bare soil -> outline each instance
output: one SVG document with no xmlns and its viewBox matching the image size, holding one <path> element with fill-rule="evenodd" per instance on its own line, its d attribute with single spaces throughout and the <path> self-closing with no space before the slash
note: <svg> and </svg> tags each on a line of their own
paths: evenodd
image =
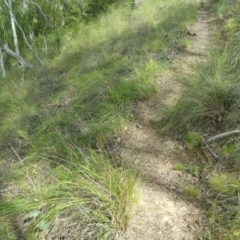
<svg viewBox="0 0 240 240">
<path fill-rule="evenodd" d="M 202 219 L 204 219 L 204 215 L 197 198 L 191 199 L 184 193 L 184 189 L 188 186 L 196 184 L 199 179 L 186 171 L 181 172 L 174 169 L 174 165 L 186 157 L 186 153 L 184 147 L 181 143 L 173 139 L 159 136 L 150 123 L 151 119 L 155 119 L 156 110 L 165 105 L 169 106 L 175 104 L 181 96 L 182 92 L 181 84 L 176 80 L 176 76 L 182 76 L 193 72 L 196 64 L 206 59 L 207 49 L 211 40 L 211 24 L 212 18 L 209 12 L 209 7 L 206 3 L 198 13 L 196 23 L 189 27 L 189 36 L 191 43 L 185 52 L 180 53 L 176 58 L 174 66 L 169 74 L 163 76 L 158 80 L 159 92 L 154 97 L 147 101 L 139 102 L 136 107 L 137 117 L 129 125 L 126 132 L 121 140 L 121 145 L 120 154 L 135 168 L 143 174 L 144 179 L 139 188 L 140 196 L 140 200 L 136 208 L 128 230 L 117 234 L 115 239 L 126 240 L 189 240 L 197 237 L 198 232 L 202 231 Z"/>
</svg>

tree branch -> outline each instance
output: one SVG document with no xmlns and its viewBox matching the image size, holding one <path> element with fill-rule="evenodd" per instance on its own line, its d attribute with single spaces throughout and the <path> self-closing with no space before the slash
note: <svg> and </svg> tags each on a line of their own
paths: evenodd
<svg viewBox="0 0 240 240">
<path fill-rule="evenodd" d="M 18 54 L 20 54 L 18 44 L 18 40 L 17 36 L 15 23 L 14 18 L 12 7 L 12 0 L 8 0 L 8 2 L 5 0 L 4 1 L 8 8 L 11 21 L 12 29 L 12 30 L 14 41 L 15 50 L 16 54 L 20 55 Z"/>
<path fill-rule="evenodd" d="M 208 145 L 205 146 L 206 148 L 211 154 L 214 158 L 218 159 L 221 157 L 215 153 Z"/>
<path fill-rule="evenodd" d="M 47 24 L 47 19 L 41 8 L 38 4 L 34 2 L 29 2 L 31 1 L 27 0 L 27 3 L 31 4 L 36 5 L 43 16 L 45 20 L 45 25 L 44 30 L 45 30 L 47 26 L 46 22 Z"/>
<path fill-rule="evenodd" d="M 240 134 L 240 130 L 236 129 L 238 130 L 235 130 L 219 134 L 210 138 L 203 143 L 207 144 L 222 138 L 227 137 L 234 134 Z"/>
<path fill-rule="evenodd" d="M 8 54 L 17 60 L 22 67 L 26 69 L 28 68 L 32 68 L 34 66 L 24 61 L 24 59 L 19 55 L 7 47 L 2 43 L 1 38 L 0 40 L 0 49 L 4 52 Z"/>
<path fill-rule="evenodd" d="M 21 27 L 18 23 L 14 14 L 12 13 L 14 12 L 11 12 L 11 16 L 14 20 L 15 23 L 21 32 L 24 40 L 27 45 L 34 55 L 43 66 L 43 63 L 37 54 L 33 49 L 29 43 L 25 34 L 25 33 Z M 7 0 L 4 0 L 6 5 L 7 5 L 8 9 L 11 10 L 10 7 L 6 1 Z"/>
<path fill-rule="evenodd" d="M 9 144 L 9 145 L 14 153 L 21 164 L 23 164 L 23 161 L 22 160 L 16 151 L 10 143 Z"/>
</svg>

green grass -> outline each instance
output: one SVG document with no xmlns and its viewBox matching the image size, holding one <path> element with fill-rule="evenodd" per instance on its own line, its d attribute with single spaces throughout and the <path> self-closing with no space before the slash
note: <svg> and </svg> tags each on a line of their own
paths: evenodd
<svg viewBox="0 0 240 240">
<path fill-rule="evenodd" d="M 90 230 L 93 231 L 92 239 L 99 238 L 104 239 L 113 232 L 116 227 L 124 231 L 128 226 L 130 218 L 131 220 L 132 208 L 137 200 L 136 189 L 139 179 L 134 171 L 122 166 L 122 168 L 118 168 L 105 157 L 90 151 L 88 156 L 82 158 L 81 153 L 72 155 L 70 159 L 63 159 L 58 155 L 51 157 L 56 160 L 38 158 L 36 155 L 25 161 L 23 166 L 17 166 L 12 169 L 12 175 L 9 176 L 14 187 L 20 191 L 18 195 L 7 196 L 5 203 L 1 202 L 0 207 L 1 215 L 21 219 L 25 219 L 26 225 L 22 230 L 28 239 L 38 239 L 47 235 L 49 230 L 54 226 L 55 234 L 65 235 L 66 226 L 71 232 L 69 239 L 74 239 L 74 234 L 78 233 L 82 236 L 88 235 Z M 62 219 L 64 219 L 65 228 L 61 229 L 62 225 Z M 59 160 L 61 160 L 62 164 L 58 164 Z M 74 224 L 74 228 L 70 227 Z"/>
<path fill-rule="evenodd" d="M 195 164 L 188 164 L 186 168 L 187 171 L 194 176 L 199 176 L 200 174 L 199 170 L 201 170 L 198 168 L 200 167 Z"/>
<path fill-rule="evenodd" d="M 6 100 L 14 93 L 10 84 L 5 87 L 5 99 L 1 96 L 1 102 L 6 105 L 4 112 L 6 115 L 5 128 L 0 130 L 5 139 L 12 138 L 11 132 L 16 132 L 13 128 L 9 132 L 8 126 L 16 126 L 32 137 L 31 142 L 36 142 L 37 146 L 39 141 L 50 144 L 49 139 L 45 140 L 46 132 L 59 132 L 76 144 L 94 147 L 103 147 L 112 135 L 121 133 L 125 123 L 132 111 L 132 102 L 147 99 L 156 92 L 156 84 L 155 80 L 167 71 L 171 62 L 172 52 L 180 51 L 186 47 L 181 42 L 187 41 L 187 26 L 194 21 L 197 8 L 191 0 L 184 3 L 178 3 L 178 8 L 175 1 L 153 1 L 146 1 L 135 10 L 130 10 L 126 7 L 115 9 L 99 18 L 99 21 L 81 25 L 79 32 L 68 32 L 64 35 L 59 55 L 49 63 L 50 67 L 32 75 L 24 75 L 21 80 L 18 89 L 19 98 L 14 99 L 12 105 Z M 7 105 L 12 108 L 7 116 Z M 161 10 L 161 16 L 157 13 Z"/>
<path fill-rule="evenodd" d="M 232 175 L 228 174 L 221 173 L 211 177 L 209 181 L 210 186 L 214 189 L 212 190 L 219 192 L 219 193 L 233 194 L 238 190 L 239 183 L 236 177 Z"/>
<path fill-rule="evenodd" d="M 190 149 L 193 148 L 200 146 L 202 141 L 201 136 L 199 133 L 193 132 L 188 132 L 184 138 L 185 142 L 186 140 L 187 145 Z"/>
<path fill-rule="evenodd" d="M 184 189 L 184 192 L 186 196 L 192 199 L 198 197 L 200 193 L 200 190 L 193 186 L 188 186 L 188 187 Z"/>
<path fill-rule="evenodd" d="M 184 164 L 180 162 L 178 163 L 176 163 L 173 168 L 175 170 L 179 171 L 183 171 L 185 168 Z"/>
<path fill-rule="evenodd" d="M 163 117 L 159 124 L 159 127 L 163 133 L 182 133 L 188 131 L 205 131 L 209 128 L 214 129 L 223 129 L 227 127 L 230 128 L 236 126 L 236 119 L 234 115 L 238 110 L 238 94 L 235 90 L 239 88 L 239 83 L 236 77 L 231 75 L 231 71 L 229 68 L 229 53 L 227 49 L 222 53 L 216 51 L 212 52 L 209 61 L 196 69 L 197 73 L 187 79 L 183 80 L 183 84 L 185 93 L 184 95 L 175 106 L 160 110 Z"/>
<path fill-rule="evenodd" d="M 158 124 L 159 129 L 159 133 L 167 135 L 178 136 L 182 136 L 182 138 L 195 153 L 194 157 L 196 161 L 203 165 L 201 170 L 196 164 L 185 167 L 189 172 L 204 179 L 207 184 L 203 183 L 201 187 L 209 194 L 201 196 L 205 202 L 206 210 L 206 214 L 209 218 L 208 227 L 207 231 L 203 235 L 201 239 L 214 239 L 231 240 L 239 239 L 239 225 L 240 221 L 239 214 L 239 143 L 239 136 L 231 136 L 214 142 L 206 147 L 201 143 L 202 135 L 206 139 L 217 134 L 235 129 L 239 129 L 239 96 L 240 98 L 239 69 L 240 65 L 239 58 L 239 24 L 240 19 L 239 16 L 240 6 L 238 1 L 227 1 L 223 0 L 219 1 L 211 1 L 211 7 L 217 17 L 216 23 L 218 24 L 219 30 L 213 35 L 214 46 L 210 46 L 209 55 L 206 61 L 197 65 L 193 70 L 195 72 L 187 77 L 179 77 L 183 84 L 183 93 L 181 98 L 175 106 L 170 107 L 160 110 L 161 119 Z M 184 191 L 187 195 L 195 197 L 199 194 L 196 188 L 191 186 Z M 215 153 L 215 157 L 213 157 L 211 151 Z"/>
<path fill-rule="evenodd" d="M 72 235 L 67 239 L 74 239 L 75 235 L 93 239 L 107 239 L 118 230 L 126 230 L 132 215 L 132 209 L 136 203 L 139 178 L 134 171 L 123 162 L 115 162 L 114 158 L 110 160 L 104 154 L 114 137 L 119 137 L 124 132 L 126 124 L 132 119 L 135 103 L 149 98 L 157 92 L 157 80 L 169 70 L 176 53 L 185 49 L 189 45 L 187 27 L 194 22 L 198 6 L 193 0 L 181 2 L 174 0 L 167 1 L 147 0 L 136 9 L 130 9 L 128 5 L 112 8 L 96 20 L 80 24 L 72 29 L 61 30 L 46 37 L 47 41 L 57 43 L 49 45 L 48 53 L 42 53 L 42 57 L 45 61 L 45 66 L 40 69 L 36 68 L 29 72 L 14 68 L 8 71 L 8 77 L 0 82 L 0 146 L 1 166 L 4 166 L 4 173 L 0 179 L 9 189 L 0 204 L 1 220 L 5 223 L 0 226 L 0 233 L 8 239 L 17 239 L 21 237 L 28 239 L 44 239 L 47 235 L 65 237 L 67 228 Z M 37 51 L 41 52 L 41 39 L 36 40 Z"/>
<path fill-rule="evenodd" d="M 13 240 L 17 240 L 17 239 L 14 233 L 13 229 L 9 228 L 10 223 L 8 218 L 1 217 L 0 220 L 0 235 L 2 239 Z"/>
</svg>

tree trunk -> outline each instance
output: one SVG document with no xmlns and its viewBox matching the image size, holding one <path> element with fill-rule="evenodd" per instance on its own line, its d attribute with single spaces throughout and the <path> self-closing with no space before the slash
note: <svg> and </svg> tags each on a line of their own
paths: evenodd
<svg viewBox="0 0 240 240">
<path fill-rule="evenodd" d="M 8 8 L 10 16 L 12 28 L 12 30 L 14 41 L 15 50 L 16 54 L 20 55 L 18 54 L 20 54 L 18 44 L 18 40 L 16 30 L 15 22 L 15 18 L 13 14 L 12 5 L 12 0 L 8 0 Z M 5 3 L 7 4 L 6 0 Z"/>
<path fill-rule="evenodd" d="M 3 53 L 1 46 L 0 47 L 0 63 L 2 71 L 2 77 L 5 78 L 6 76 L 6 71 L 4 66 Z"/>
<path fill-rule="evenodd" d="M 24 40 L 27 45 L 34 55 L 38 60 L 41 64 L 42 66 L 43 64 L 43 63 L 31 46 L 28 41 L 24 32 L 20 25 L 18 23 L 12 10 L 12 6 L 10 6 L 7 2 L 7 0 L 5 0 L 4 1 L 7 6 L 10 13 L 11 21 L 13 20 L 13 24 L 15 28 L 15 24 L 18 27 L 22 34 Z M 14 53 L 18 55 L 19 57 L 20 55 L 20 54 L 16 52 L 17 53 L 13 52 Z M 11 4 L 12 3 L 11 0 L 8 0 Z M 15 40 L 15 35 L 14 37 L 14 42 Z M 9 49 L 8 49 L 8 50 L 12 51 Z M 13 33 L 14 35 L 14 30 Z M 15 32 L 16 34 L 16 31 Z M 17 40 L 17 37 L 16 38 Z"/>
</svg>

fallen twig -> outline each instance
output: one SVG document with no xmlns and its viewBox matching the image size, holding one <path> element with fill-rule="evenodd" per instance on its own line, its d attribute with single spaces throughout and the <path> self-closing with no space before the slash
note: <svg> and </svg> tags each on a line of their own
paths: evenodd
<svg viewBox="0 0 240 240">
<path fill-rule="evenodd" d="M 227 137 L 234 134 L 240 134 L 240 130 L 236 129 L 238 130 L 235 130 L 219 134 L 208 139 L 209 140 L 204 141 L 205 144 L 207 144 L 222 138 Z"/>
<path fill-rule="evenodd" d="M 9 142 L 9 145 L 14 153 L 21 164 L 23 163 L 22 159 L 21 158 L 11 144 Z"/>
<path fill-rule="evenodd" d="M 206 148 L 211 154 L 214 158 L 218 159 L 221 157 L 213 151 L 208 145 L 210 143 L 215 141 L 229 136 L 235 134 L 240 134 L 240 130 L 237 129 L 237 130 L 230 131 L 216 135 L 206 140 L 203 139 L 202 141 Z"/>
<path fill-rule="evenodd" d="M 220 158 L 219 155 L 214 152 L 210 147 L 206 145 L 205 148 L 206 146 L 206 148 L 211 154 L 214 158 L 219 159 Z"/>
</svg>

